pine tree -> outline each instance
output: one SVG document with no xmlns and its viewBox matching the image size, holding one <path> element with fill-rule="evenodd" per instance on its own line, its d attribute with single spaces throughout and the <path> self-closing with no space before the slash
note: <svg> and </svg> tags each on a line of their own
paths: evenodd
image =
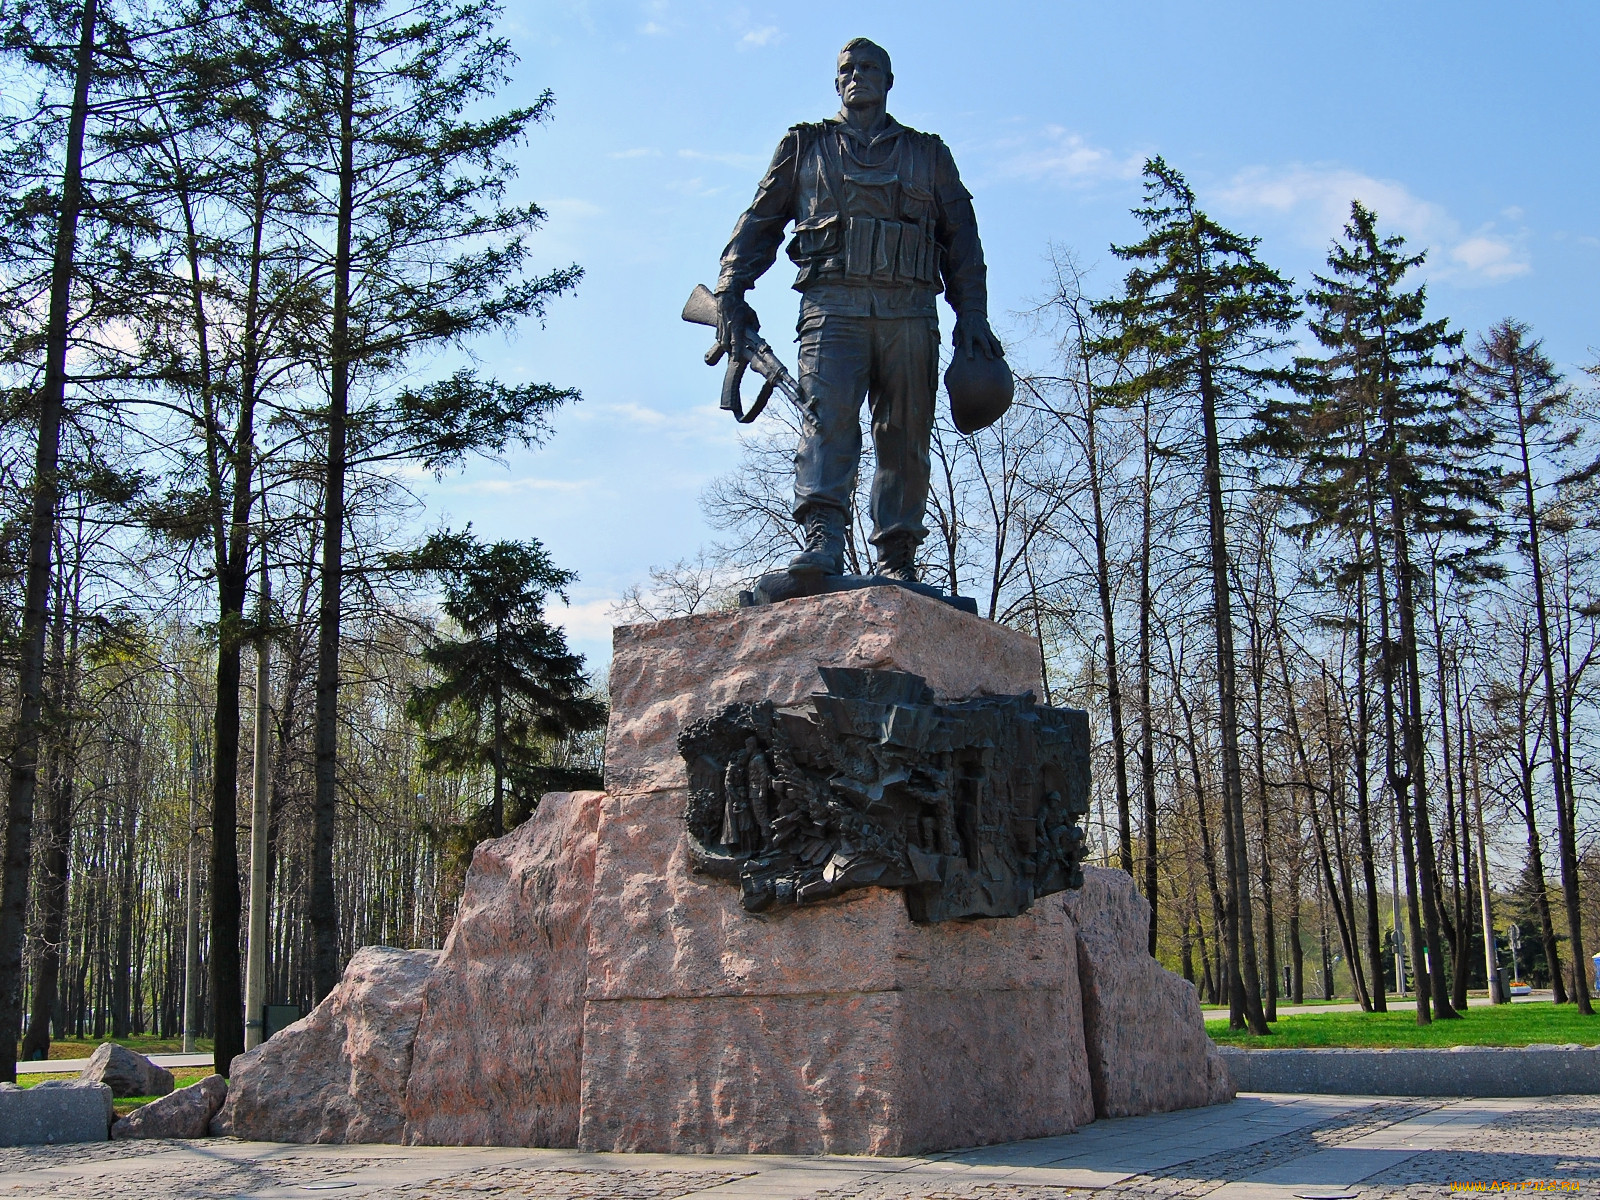
<svg viewBox="0 0 1600 1200">
<path fill-rule="evenodd" d="M 45 670 L 49 594 L 52 586 L 52 555 L 60 496 L 59 459 L 66 394 L 70 312 L 76 279 L 78 226 L 84 202 L 84 152 L 91 86 L 95 75 L 97 0 L 83 0 L 76 22 L 75 54 L 47 56 L 71 82 L 64 162 L 54 223 L 42 381 L 29 406 L 36 430 L 15 727 L 10 746 L 3 866 L 0 870 L 0 1081 L 13 1082 L 23 1006 L 23 958 L 29 885 L 33 867 L 33 825 L 41 741 L 44 732 Z M 20 21 L 8 29 L 3 49 L 28 53 L 38 48 Z"/>
<path fill-rule="evenodd" d="M 551 594 L 562 597 L 575 575 L 557 568 L 537 541 L 480 543 L 468 531 L 439 534 L 396 564 L 435 575 L 444 584 L 442 611 L 460 631 L 460 636 L 439 635 L 424 652 L 423 659 L 437 674 L 438 680 L 414 690 L 407 712 L 425 731 L 423 766 L 438 770 L 490 770 L 493 785 L 484 834 L 496 838 L 531 814 L 542 791 L 600 786 L 594 774 L 558 763 L 557 751 L 574 736 L 601 728 L 606 718 L 606 706 L 594 696 L 583 671 L 583 658 L 570 652 L 563 633 L 545 620 L 546 601 Z M 512 796 L 511 819 L 507 820 L 507 788 Z"/>
<path fill-rule="evenodd" d="M 1223 464 L 1224 425 L 1265 386 L 1283 377 L 1269 359 L 1287 344 L 1284 337 L 1299 315 L 1290 284 L 1257 257 L 1257 241 L 1222 228 L 1203 212 L 1183 176 L 1157 157 L 1144 165 L 1145 205 L 1134 212 L 1148 232 L 1143 242 L 1112 248 L 1116 256 L 1132 263 L 1121 296 L 1096 308 L 1115 328 L 1103 349 L 1143 368 L 1116 386 L 1132 400 L 1147 393 L 1197 404 L 1204 450 L 1204 488 L 1221 733 L 1224 823 L 1230 905 L 1227 934 L 1232 1026 L 1247 1024 L 1254 1034 L 1267 1035 L 1254 937 L 1239 742 L 1238 705 Z"/>
<path fill-rule="evenodd" d="M 1546 565 L 1540 541 L 1544 525 L 1552 515 L 1544 495 L 1563 481 L 1551 475 L 1579 438 L 1579 430 L 1570 422 L 1573 394 L 1526 324 L 1508 319 L 1497 324 L 1481 339 L 1466 367 L 1466 391 L 1496 435 L 1498 452 L 1510 461 L 1504 484 L 1515 492 L 1513 518 L 1518 524 L 1518 548 L 1529 565 L 1537 625 L 1551 783 L 1557 815 L 1559 862 L 1572 959 L 1580 968 L 1574 972 L 1574 997 L 1581 1013 L 1591 1014 L 1579 895 L 1579 869 L 1575 831 L 1575 797 L 1569 794 L 1570 734 L 1561 721 L 1562 699 L 1556 676 Z"/>
<path fill-rule="evenodd" d="M 318 999 L 332 989 L 339 977 L 338 917 L 333 862 L 338 775 L 339 687 L 349 472 L 384 460 L 409 459 L 439 471 L 471 453 L 542 441 L 552 410 L 578 393 L 538 383 L 507 387 L 465 368 L 418 388 L 400 385 L 401 371 L 417 371 L 419 358 L 543 315 L 549 300 L 573 288 L 582 273 L 575 267 L 528 275 L 526 238 L 545 218 L 537 204 L 505 205 L 504 193 L 516 170 L 506 152 L 552 113 L 553 99 L 547 92 L 528 107 L 477 117 L 509 74 L 515 57 L 493 28 L 500 11 L 493 3 L 425 0 L 399 6 L 383 0 L 314 0 L 313 63 L 300 78 L 301 122 L 320 137 L 320 156 L 307 164 L 330 245 L 309 242 L 325 298 L 309 333 L 328 402 L 305 417 L 324 440 L 315 716 L 316 758 L 310 901 Z"/>
<path fill-rule="evenodd" d="M 217 1069 L 224 1074 L 244 1043 L 237 824 L 242 649 L 254 632 L 245 614 L 249 565 L 268 536 L 260 511 L 272 467 L 284 470 L 260 409 L 289 403 L 303 379 L 304 342 L 294 314 L 306 299 L 307 273 L 296 216 L 305 207 L 304 135 L 286 122 L 302 51 L 296 26 L 274 14 L 212 14 L 203 2 L 153 44 L 145 73 L 165 75 L 170 96 L 155 94 L 107 140 L 120 165 L 142 188 L 149 217 L 112 290 L 127 327 L 137 332 L 155 402 L 142 424 L 159 450 L 168 485 L 164 498 L 146 508 L 145 520 L 179 554 L 179 572 L 214 589 L 217 646 L 212 755 L 209 961 Z M 296 430 L 281 430 L 294 444 Z"/>
<path fill-rule="evenodd" d="M 1429 993 L 1438 1016 L 1456 1016 L 1448 992 L 1440 924 L 1437 863 L 1429 813 L 1417 614 L 1425 574 L 1413 559 L 1418 537 L 1441 537 L 1450 548 L 1439 563 L 1463 576 L 1481 572 L 1494 538 L 1483 513 L 1494 504 L 1492 474 L 1478 459 L 1487 441 L 1468 418 L 1455 382 L 1455 352 L 1463 339 L 1444 320 L 1426 321 L 1426 287 L 1403 290 L 1402 283 L 1426 258 L 1406 253 L 1403 237 L 1379 234 L 1375 214 L 1353 201 L 1350 221 L 1329 253 L 1329 275 L 1319 275 L 1306 300 L 1312 311 L 1310 329 L 1327 354 L 1297 361 L 1296 395 L 1271 398 L 1260 410 L 1255 442 L 1280 454 L 1291 471 L 1285 493 L 1308 514 L 1305 531 L 1338 533 L 1332 544 L 1366 547 L 1334 568 L 1346 580 L 1369 575 L 1375 585 L 1379 634 L 1379 683 L 1384 717 L 1387 779 L 1396 808 L 1406 875 L 1411 947 L 1427 946 L 1427 963 L 1416 961 L 1419 1024 L 1430 1022 Z"/>
</svg>

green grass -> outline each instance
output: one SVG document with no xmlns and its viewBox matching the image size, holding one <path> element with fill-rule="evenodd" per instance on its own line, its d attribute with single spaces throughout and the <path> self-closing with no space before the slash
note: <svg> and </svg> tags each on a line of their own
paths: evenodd
<svg viewBox="0 0 1600 1200">
<path fill-rule="evenodd" d="M 111 1041 L 146 1055 L 183 1053 L 182 1037 L 164 1038 L 154 1035 L 133 1035 L 125 1038 L 103 1038 L 53 1039 L 50 1045 L 48 1057 L 49 1061 L 88 1058 L 102 1042 Z M 196 1043 L 197 1052 L 205 1053 L 213 1050 L 213 1041 L 209 1038 L 197 1038 Z"/>
<path fill-rule="evenodd" d="M 189 1086 L 215 1072 L 209 1067 L 172 1069 L 175 1089 Z M 48 1080 L 71 1080 L 80 1077 L 78 1072 L 22 1074 L 17 1079 L 20 1087 L 27 1088 Z M 136 1097 L 114 1098 L 113 1106 L 116 1117 L 123 1117 L 157 1097 Z"/>
<path fill-rule="evenodd" d="M 1600 1045 L 1600 1017 L 1583 1017 L 1572 1004 L 1528 1003 L 1469 1009 L 1461 1020 L 1437 1021 L 1428 1026 L 1417 1026 L 1413 1004 L 1385 1013 L 1307 1013 L 1287 1015 L 1271 1026 L 1272 1035 L 1257 1038 L 1242 1030 L 1229 1030 L 1218 1022 L 1208 1022 L 1208 1031 L 1217 1044 L 1251 1048 L 1366 1047 L 1420 1048 L 1464 1045 L 1519 1046 L 1542 1043 Z"/>
<path fill-rule="evenodd" d="M 1300 1002 L 1296 1007 L 1310 1007 L 1330 1005 L 1351 1004 L 1356 1002 L 1355 997 L 1336 997 L 1330 1001 L 1318 998 L 1308 998 Z M 1203 1003 L 1201 1007 L 1206 1012 L 1228 1011 L 1229 1006 L 1222 1004 L 1213 1005 Z M 1287 1005 L 1291 1002 L 1281 996 L 1278 1001 L 1280 1005 Z"/>
</svg>

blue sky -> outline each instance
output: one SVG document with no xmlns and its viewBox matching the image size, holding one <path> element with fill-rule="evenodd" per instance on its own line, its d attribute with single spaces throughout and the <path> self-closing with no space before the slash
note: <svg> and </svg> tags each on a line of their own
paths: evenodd
<svg viewBox="0 0 1600 1200">
<path fill-rule="evenodd" d="M 551 213 L 534 246 L 539 264 L 580 263 L 588 274 L 576 294 L 553 305 L 547 326 L 478 348 L 485 364 L 507 382 L 534 379 L 580 388 L 585 401 L 560 415 L 550 444 L 424 487 L 429 525 L 473 523 L 481 536 L 538 538 L 580 578 L 563 619 L 575 646 L 597 664 L 609 659 L 609 604 L 651 566 L 690 556 L 709 536 L 696 503 L 702 486 L 737 462 L 735 424 L 715 407 L 720 373 L 700 362 L 709 338 L 677 317 L 692 285 L 713 280 L 720 250 L 785 127 L 834 112 L 833 55 L 850 36 L 871 36 L 892 53 L 896 78 L 889 109 L 903 122 L 945 137 L 974 196 L 990 270 L 991 315 L 1001 335 L 1042 291 L 1048 245 L 1069 246 L 1092 271 L 1090 288 L 1109 291 L 1120 274 L 1107 246 L 1134 238 L 1141 161 L 1157 152 L 1186 174 L 1209 212 L 1238 231 L 1261 236 L 1263 257 L 1304 285 L 1357 196 L 1431 257 L 1427 271 L 1432 309 L 1473 333 L 1508 314 L 1530 322 L 1556 361 L 1573 370 L 1600 357 L 1600 71 L 1600 7 L 1593 4 L 1122 2 L 989 3 L 813 2 L 804 8 L 671 0 L 509 3 L 502 25 L 521 61 L 503 102 L 515 105 L 549 86 L 557 97 L 554 119 L 524 146 L 519 191 Z M 796 297 L 783 259 L 752 296 L 769 338 L 791 365 Z"/>
</svg>

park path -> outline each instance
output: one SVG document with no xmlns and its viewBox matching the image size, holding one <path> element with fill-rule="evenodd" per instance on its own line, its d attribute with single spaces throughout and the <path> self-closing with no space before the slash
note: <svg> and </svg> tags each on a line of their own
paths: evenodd
<svg viewBox="0 0 1600 1200">
<path fill-rule="evenodd" d="M 132 1142 L 0 1150 L 0 1197 L 119 1200 L 132 1195 L 187 1200 L 222 1196 L 278 1200 L 324 1191 L 344 1196 L 420 1200 L 470 1197 L 605 1200 L 1056 1200 L 1068 1189 L 1097 1193 L 1083 1200 L 1282 1200 L 1360 1196 L 1361 1200 L 1420 1200 L 1448 1195 L 1451 1183 L 1539 1180 L 1576 1180 L 1586 1196 L 1600 1187 L 1600 1097 L 1459 1100 L 1247 1095 L 1226 1106 L 1094 1123 L 1075 1134 L 939 1155 L 901 1158 L 593 1154 L 569 1150 L 284 1145 L 226 1140 Z"/>
<path fill-rule="evenodd" d="M 76 1059 L 58 1059 L 16 1063 L 18 1076 L 38 1074 L 58 1074 L 72 1072 L 81 1072 L 88 1060 L 87 1056 Z M 156 1064 L 168 1069 L 213 1066 L 214 1058 L 210 1052 L 191 1054 L 159 1054 L 147 1056 Z"/>
</svg>

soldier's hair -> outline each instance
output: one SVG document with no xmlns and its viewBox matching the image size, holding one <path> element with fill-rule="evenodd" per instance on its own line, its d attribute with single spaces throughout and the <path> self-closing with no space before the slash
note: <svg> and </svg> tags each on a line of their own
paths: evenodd
<svg viewBox="0 0 1600 1200">
<path fill-rule="evenodd" d="M 892 75 L 892 66 L 889 54 L 883 47 L 871 40 L 863 37 L 858 37 L 850 40 L 841 48 L 840 57 L 853 50 L 874 50 L 881 58 L 886 75 Z"/>
</svg>

